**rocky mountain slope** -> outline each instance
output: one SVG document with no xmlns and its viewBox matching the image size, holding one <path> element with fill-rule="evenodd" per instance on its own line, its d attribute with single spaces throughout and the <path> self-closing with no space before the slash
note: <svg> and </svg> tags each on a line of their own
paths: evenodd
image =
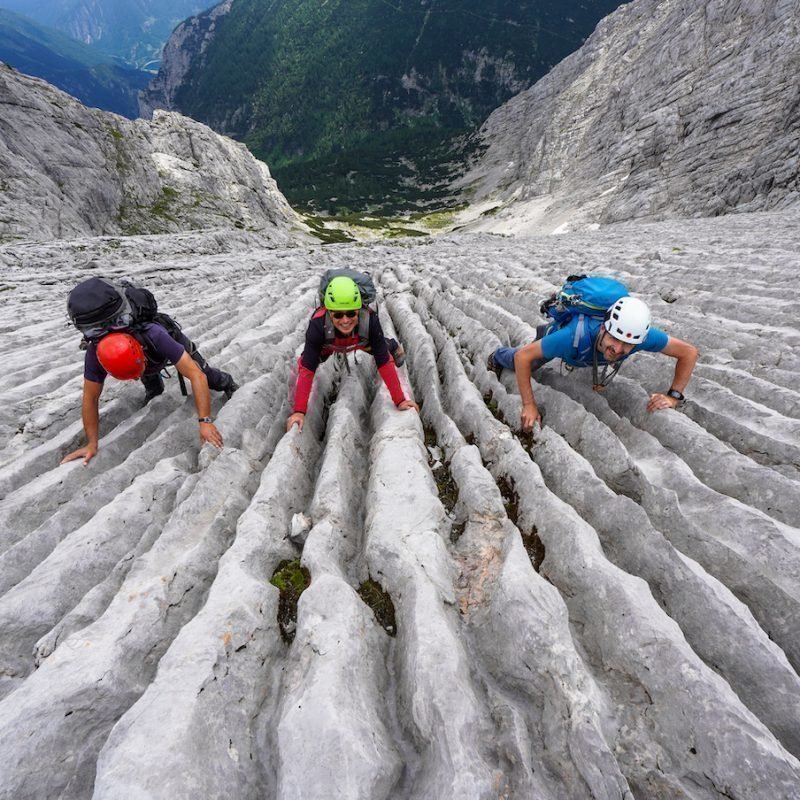
<svg viewBox="0 0 800 800">
<path fill-rule="evenodd" d="M 233 234 L 7 244 L 1 248 L 0 354 L 0 797 L 9 798 L 358 798 L 373 800 L 496 798 L 660 800 L 789 800 L 800 796 L 800 452 L 798 216 L 786 213 L 613 227 L 594 233 L 523 239 L 465 235 L 386 245 L 264 250 Z M 151 287 L 213 362 L 233 371 L 243 388 L 213 408 L 227 447 L 198 449 L 194 407 L 175 385 L 143 408 L 141 386 L 110 381 L 102 398 L 101 449 L 89 466 L 58 463 L 80 440 L 81 351 L 63 321 L 66 290 L 101 265 L 105 275 L 130 277 Z M 532 438 L 520 435 L 516 382 L 486 370 L 485 357 L 499 342 L 524 343 L 532 337 L 539 300 L 581 268 L 614 271 L 651 304 L 658 326 L 701 347 L 684 411 L 645 412 L 648 392 L 667 388 L 673 370 L 664 356 L 636 355 L 603 394 L 592 393 L 589 375 L 548 365 L 536 379 L 547 426 Z M 422 414 L 395 411 L 368 355 L 350 356 L 348 369 L 332 358 L 319 369 L 305 430 L 286 434 L 287 392 L 322 268 L 344 265 L 371 270 L 379 283 L 383 328 L 400 336 L 409 356 L 400 378 L 422 405 Z M 287 585 L 301 592 L 295 619 Z"/>
<path fill-rule="evenodd" d="M 134 118 L 139 115 L 138 92 L 146 86 L 152 77 L 149 73 L 121 65 L 102 53 L 55 30 L 42 27 L 19 15 L 0 9 L 0 61 L 5 62 L 21 72 L 39 77 L 79 99 L 84 105 L 100 108 Z"/>
<path fill-rule="evenodd" d="M 211 132 L 207 127 L 174 113 L 158 113 L 152 121 L 132 120 L 82 106 L 79 102 L 42 81 L 21 74 L 0 63 L 0 242 L 16 238 L 50 239 L 94 235 L 173 232 L 204 228 L 243 229 L 262 232 L 281 242 L 289 242 L 302 226 L 277 188 L 265 164 L 253 158 L 244 146 Z"/>
<path fill-rule="evenodd" d="M 785 208 L 800 205 L 800 24 L 800 1 L 784 0 L 636 0 L 605 19 L 585 45 L 534 86 L 493 113 L 480 131 L 487 150 L 461 184 L 474 206 L 470 216 L 481 230 L 554 230 L 561 226 L 683 216 L 708 216 L 732 212 Z M 507 205 L 515 205 L 514 212 L 506 216 Z"/>
</svg>

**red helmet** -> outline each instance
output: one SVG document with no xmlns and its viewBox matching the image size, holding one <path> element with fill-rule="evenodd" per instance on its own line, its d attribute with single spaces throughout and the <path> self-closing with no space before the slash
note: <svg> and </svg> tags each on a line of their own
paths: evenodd
<svg viewBox="0 0 800 800">
<path fill-rule="evenodd" d="M 120 380 L 133 380 L 141 378 L 144 372 L 146 364 L 146 358 L 142 346 L 134 337 L 126 333 L 115 332 L 106 335 L 98 342 L 96 352 L 98 360 L 103 368 L 111 375 Z"/>
</svg>

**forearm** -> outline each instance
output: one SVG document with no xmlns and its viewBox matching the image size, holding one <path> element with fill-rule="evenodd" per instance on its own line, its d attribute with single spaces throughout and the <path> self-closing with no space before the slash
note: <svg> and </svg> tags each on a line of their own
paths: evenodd
<svg viewBox="0 0 800 800">
<path fill-rule="evenodd" d="M 531 363 L 523 357 L 520 357 L 518 352 L 514 359 L 515 374 L 523 406 L 528 405 L 535 405 L 534 395 L 531 383 Z"/>
<path fill-rule="evenodd" d="M 394 362 L 391 359 L 377 369 L 389 392 L 394 404 L 398 405 L 406 399 L 399 378 Z"/>
<path fill-rule="evenodd" d="M 210 417 L 211 413 L 211 401 L 207 378 L 204 373 L 198 371 L 197 374 L 190 376 L 190 380 L 192 388 L 192 393 L 197 412 L 198 418 Z"/>
<path fill-rule="evenodd" d="M 295 396 L 293 409 L 295 413 L 300 413 L 304 414 L 307 412 L 309 399 L 313 383 L 314 376 L 315 372 L 305 367 L 302 363 L 298 363 L 298 374 L 295 389 Z"/>
<path fill-rule="evenodd" d="M 693 372 L 698 356 L 697 351 L 691 354 L 677 359 L 675 367 L 675 371 L 670 388 L 683 392 L 689 381 Z"/>
<path fill-rule="evenodd" d="M 85 395 L 82 402 L 82 421 L 88 445 L 97 447 L 99 440 L 99 404 L 96 399 Z"/>
</svg>

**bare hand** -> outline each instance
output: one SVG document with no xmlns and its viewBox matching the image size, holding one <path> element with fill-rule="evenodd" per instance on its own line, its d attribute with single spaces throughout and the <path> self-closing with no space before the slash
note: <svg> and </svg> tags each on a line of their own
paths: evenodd
<svg viewBox="0 0 800 800">
<path fill-rule="evenodd" d="M 521 413 L 521 423 L 523 432 L 530 432 L 537 422 L 541 428 L 543 423 L 541 414 L 535 403 L 523 405 Z"/>
<path fill-rule="evenodd" d="M 98 449 L 97 445 L 88 445 L 74 451 L 63 458 L 60 463 L 63 464 L 80 458 L 84 458 L 84 466 L 88 465 L 88 464 L 96 454 Z"/>
<path fill-rule="evenodd" d="M 404 400 L 396 406 L 399 410 L 403 410 L 414 409 L 419 413 L 419 408 L 418 404 L 413 401 L 409 400 Z"/>
<path fill-rule="evenodd" d="M 671 397 L 667 395 L 659 393 L 655 393 L 650 396 L 647 406 L 647 411 L 651 413 L 658 410 L 668 409 L 674 409 L 678 407 L 680 401 L 676 398 Z"/>
<path fill-rule="evenodd" d="M 301 432 L 304 424 L 305 414 L 301 412 L 294 412 L 288 419 L 286 428 L 287 432 L 296 424 Z"/>
<path fill-rule="evenodd" d="M 201 444 L 210 443 L 220 449 L 223 447 L 223 439 L 221 434 L 213 423 L 200 423 L 200 434 Z"/>
</svg>

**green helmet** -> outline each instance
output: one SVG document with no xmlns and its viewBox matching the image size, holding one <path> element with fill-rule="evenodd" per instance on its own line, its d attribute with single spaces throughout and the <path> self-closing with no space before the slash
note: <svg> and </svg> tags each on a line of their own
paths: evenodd
<svg viewBox="0 0 800 800">
<path fill-rule="evenodd" d="M 340 276 L 332 279 L 325 290 L 324 297 L 324 304 L 326 309 L 331 310 L 356 310 L 362 307 L 361 295 L 358 286 L 355 281 L 348 277 Z"/>
</svg>

